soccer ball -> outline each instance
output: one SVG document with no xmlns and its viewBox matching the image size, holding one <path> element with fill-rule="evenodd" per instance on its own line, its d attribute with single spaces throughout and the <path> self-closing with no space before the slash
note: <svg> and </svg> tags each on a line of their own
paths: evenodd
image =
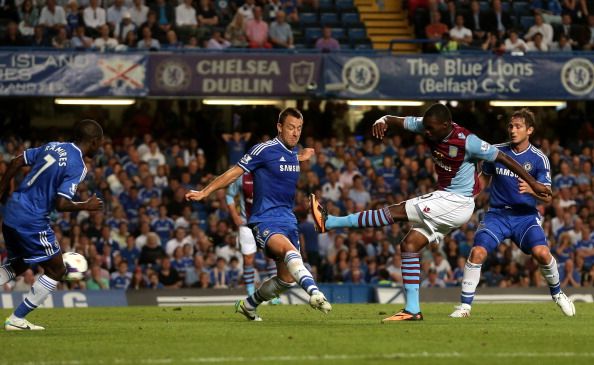
<svg viewBox="0 0 594 365">
<path fill-rule="evenodd" d="M 70 281 L 79 280 L 83 279 L 85 273 L 88 269 L 88 265 L 87 261 L 84 256 L 80 254 L 72 252 L 68 252 L 63 254 L 63 260 L 67 271 L 65 279 Z"/>
</svg>

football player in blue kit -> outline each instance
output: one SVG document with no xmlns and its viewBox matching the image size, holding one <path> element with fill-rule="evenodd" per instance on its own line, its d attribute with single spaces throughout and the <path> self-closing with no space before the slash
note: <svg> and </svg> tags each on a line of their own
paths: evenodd
<svg viewBox="0 0 594 365">
<path fill-rule="evenodd" d="M 22 302 L 5 322 L 5 330 L 43 330 L 43 327 L 31 323 L 24 317 L 42 304 L 55 289 L 59 281 L 63 280 L 67 271 L 63 261 L 60 247 L 50 226 L 50 213 L 55 210 L 62 211 L 78 211 L 85 210 L 94 211 L 103 209 L 103 202 L 94 195 L 86 201 L 78 202 L 73 200 L 78 186 L 85 178 L 87 171 L 84 158 L 94 156 L 103 143 L 103 132 L 101 126 L 93 120 L 82 120 L 74 125 L 74 142 L 52 142 L 36 148 L 29 148 L 11 161 L 7 170 L 0 183 L 0 199 L 9 193 L 11 180 L 22 167 L 30 165 L 31 169 L 7 202 L 3 222 L 2 229 L 8 253 L 8 263 L 0 267 L 0 285 L 3 285 L 26 271 L 31 264 L 39 264 L 45 273 L 37 278 Z"/>
<path fill-rule="evenodd" d="M 299 233 L 296 217 L 293 212 L 294 198 L 300 171 L 299 161 L 307 159 L 314 151 L 308 148 L 303 155 L 299 155 L 296 147 L 300 137 L 303 124 L 303 116 L 296 108 L 287 108 L 280 113 L 277 123 L 278 136 L 270 141 L 255 145 L 237 164 L 218 177 L 202 190 L 198 191 L 192 190 L 186 194 L 186 199 L 200 201 L 219 189 L 226 187 L 247 172 L 252 173 L 254 182 L 253 203 L 252 210 L 248 220 L 248 225 L 252 230 L 258 246 L 269 256 L 275 259 L 277 264 L 277 275 L 268 279 L 251 295 L 244 300 L 239 300 L 235 305 L 236 310 L 250 320 L 261 321 L 255 309 L 263 302 L 273 299 L 292 286 L 292 282 L 297 282 L 310 296 L 309 302 L 312 307 L 326 313 L 333 308 L 317 286 L 312 275 L 304 265 L 300 252 Z"/>
<path fill-rule="evenodd" d="M 550 253 L 545 234 L 541 226 L 541 217 L 536 208 L 537 202 L 551 203 L 552 196 L 536 195 L 528 184 L 500 163 L 496 162 L 484 162 L 482 167 L 484 186 L 490 185 L 490 207 L 477 231 L 469 258 L 465 266 L 461 291 L 461 302 L 450 316 L 456 318 L 469 317 L 476 289 L 480 279 L 482 265 L 489 253 L 493 252 L 504 239 L 511 239 L 526 254 L 531 255 L 538 262 L 540 271 L 548 284 L 552 298 L 566 316 L 575 316 L 575 304 L 560 290 L 559 274 L 556 260 Z M 535 129 L 535 115 L 526 108 L 514 112 L 508 125 L 510 141 L 495 147 L 515 160 L 540 183 L 550 187 L 551 183 L 550 163 L 544 153 L 530 143 L 529 139 Z"/>
</svg>

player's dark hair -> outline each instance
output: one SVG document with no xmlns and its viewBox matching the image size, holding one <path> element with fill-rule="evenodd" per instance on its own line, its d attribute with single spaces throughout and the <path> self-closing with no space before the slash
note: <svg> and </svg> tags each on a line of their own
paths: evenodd
<svg viewBox="0 0 594 365">
<path fill-rule="evenodd" d="M 431 105 L 424 113 L 424 118 L 428 118 L 432 117 L 436 118 L 439 122 L 452 122 L 452 117 L 450 111 L 445 105 L 438 103 Z"/>
<path fill-rule="evenodd" d="M 526 128 L 527 129 L 531 127 L 534 128 L 536 127 L 536 123 L 534 113 L 530 111 L 530 110 L 526 108 L 522 108 L 522 109 L 516 111 L 512 114 L 511 119 L 519 118 L 523 118 Z"/>
<path fill-rule="evenodd" d="M 297 109 L 292 107 L 288 107 L 283 110 L 279 115 L 278 119 L 278 123 L 283 124 L 284 124 L 284 122 L 288 116 L 291 116 L 298 119 L 303 119 L 303 116 L 301 112 Z"/>
<path fill-rule="evenodd" d="M 103 131 L 101 126 L 96 121 L 89 119 L 85 119 L 76 123 L 74 127 L 74 141 L 77 142 L 90 141 L 94 139 L 103 137 Z"/>
</svg>

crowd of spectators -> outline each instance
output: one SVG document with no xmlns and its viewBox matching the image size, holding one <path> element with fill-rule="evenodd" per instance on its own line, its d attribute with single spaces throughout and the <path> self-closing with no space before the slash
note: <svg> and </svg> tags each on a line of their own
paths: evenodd
<svg viewBox="0 0 594 365">
<path fill-rule="evenodd" d="M 497 53 L 512 52 L 567 52 L 594 49 L 594 0 L 534 0 L 530 1 L 502 0 L 479 1 L 475 0 L 412 0 L 408 3 L 410 19 L 415 28 L 416 37 L 429 40 L 425 47 L 426 52 L 445 52 L 461 50 L 483 50 Z"/>
<path fill-rule="evenodd" d="M 246 48 L 294 48 L 293 27 L 299 20 L 298 7 L 316 10 L 317 1 L 285 0 L 148 0 L 72 0 L 6 0 L 0 8 L 0 46 L 11 47 L 48 47 L 60 49 L 111 51 L 140 50 L 166 50 L 186 48 L 224 49 L 229 47 Z"/>
<path fill-rule="evenodd" d="M 128 129 L 101 119 L 107 134 L 102 154 L 88 164 L 88 175 L 77 191 L 77 199 L 84 200 L 95 192 L 105 201 L 104 212 L 54 213 L 51 217 L 56 236 L 63 250 L 80 252 L 89 260 L 90 269 L 84 281 L 66 284 L 72 288 L 103 289 L 178 288 L 183 287 L 224 288 L 241 286 L 242 256 L 238 248 L 236 229 L 230 217 L 223 189 L 203 202 L 186 203 L 183 195 L 190 189 L 199 189 L 239 158 L 251 145 L 274 137 L 275 107 L 247 107 L 236 109 L 229 121 L 221 121 L 220 108 L 184 106 L 185 101 L 179 101 L 177 106 L 168 100 L 153 112 L 147 103 L 124 112 Z M 294 210 L 298 217 L 304 256 L 319 282 L 402 284 L 399 243 L 410 227 L 406 222 L 376 229 L 334 231 L 317 235 L 308 212 L 307 194 L 315 193 L 325 201 L 331 214 L 341 215 L 394 203 L 432 191 L 435 179 L 430 153 L 421 136 L 402 131 L 393 131 L 381 142 L 370 137 L 370 125 L 386 111 L 374 108 L 366 112 L 353 131 L 348 128 L 348 107 L 342 102 L 327 101 L 322 109 L 319 101 L 310 101 L 304 110 L 305 122 L 301 143 L 316 150 L 315 158 L 302 163 Z M 553 179 L 554 198 L 551 205 L 539 206 L 550 246 L 560 266 L 562 287 L 594 286 L 594 147 L 594 128 L 582 105 L 570 102 L 568 107 L 558 113 L 548 109 L 538 109 L 537 114 L 540 124 L 533 142 L 549 157 Z M 423 252 L 422 273 L 424 287 L 458 286 L 475 232 L 488 204 L 488 191 L 476 197 L 476 211 L 468 223 L 448 235 L 440 245 L 433 245 Z M 510 242 L 504 242 L 483 266 L 483 285 L 501 287 L 546 286 L 535 262 Z M 490 108 L 486 103 L 463 102 L 452 108 L 454 119 L 494 144 L 506 140 L 506 116 L 504 110 Z M 0 177 L 6 170 L 8 161 L 29 146 L 40 144 L 53 133 L 33 130 L 29 138 L 4 133 L 0 145 Z M 3 290 L 28 290 L 40 268 L 34 268 Z M 260 253 L 256 260 L 259 280 L 269 274 L 270 264 Z M 388 111 L 398 115 L 420 113 L 412 109 Z M 0 240 L 0 259 L 6 260 L 5 243 Z M 169 122 L 163 130 L 162 120 Z"/>
</svg>

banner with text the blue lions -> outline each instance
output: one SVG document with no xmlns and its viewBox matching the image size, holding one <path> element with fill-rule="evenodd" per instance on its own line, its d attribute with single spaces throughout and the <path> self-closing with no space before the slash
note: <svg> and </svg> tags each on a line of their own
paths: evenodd
<svg viewBox="0 0 594 365">
<path fill-rule="evenodd" d="M 148 55 L 140 54 L 113 54 L 62 52 L 0 52 L 0 95 L 41 96 L 147 96 L 148 88 L 145 82 Z"/>
<path fill-rule="evenodd" d="M 512 99 L 520 100 L 585 99 L 594 99 L 594 63 L 592 57 L 569 55 L 537 55 L 515 56 L 508 55 L 500 56 L 481 54 L 449 55 L 361 56 L 335 54 L 324 56 L 324 82 L 325 90 L 341 98 L 358 99 Z"/>
</svg>

